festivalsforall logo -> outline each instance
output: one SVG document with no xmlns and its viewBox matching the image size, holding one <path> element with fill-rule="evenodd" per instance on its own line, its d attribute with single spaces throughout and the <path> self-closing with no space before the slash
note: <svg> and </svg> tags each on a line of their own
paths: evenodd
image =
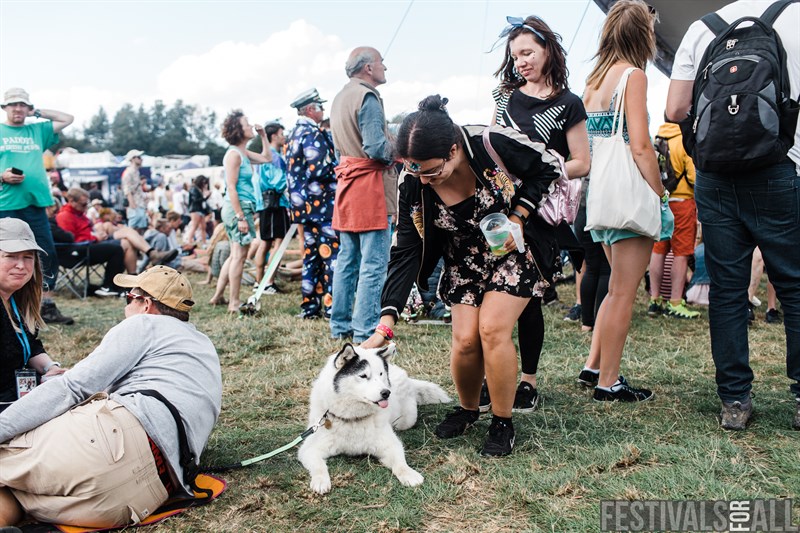
<svg viewBox="0 0 800 533">
<path fill-rule="evenodd" d="M 600 523 L 602 531 L 620 531 L 641 532 L 645 531 L 698 532 L 799 532 L 800 528 L 791 522 L 792 499 L 724 500 L 605 500 L 601 501 Z"/>
</svg>

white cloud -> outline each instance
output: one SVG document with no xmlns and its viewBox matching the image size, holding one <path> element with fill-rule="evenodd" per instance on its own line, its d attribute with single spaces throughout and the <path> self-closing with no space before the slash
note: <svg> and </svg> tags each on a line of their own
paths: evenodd
<svg viewBox="0 0 800 533">
<path fill-rule="evenodd" d="M 273 33 L 264 42 L 252 43 L 227 41 L 216 45 L 206 52 L 180 57 L 164 69 L 157 77 L 158 94 L 166 103 L 179 99 L 213 109 L 222 115 L 234 108 L 242 108 L 252 120 L 261 121 L 278 117 L 293 117 L 293 110 L 288 106 L 296 95 L 311 87 L 316 87 L 325 99 L 331 100 L 346 79 L 344 72 L 344 64 L 349 51 L 338 36 L 326 34 L 302 19 L 292 23 L 287 29 Z"/>
</svg>

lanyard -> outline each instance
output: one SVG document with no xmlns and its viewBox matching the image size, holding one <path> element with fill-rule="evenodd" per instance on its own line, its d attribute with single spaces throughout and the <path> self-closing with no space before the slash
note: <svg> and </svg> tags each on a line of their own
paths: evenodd
<svg viewBox="0 0 800 533">
<path fill-rule="evenodd" d="M 21 332 L 15 330 L 16 335 L 22 346 L 23 350 L 24 366 L 27 366 L 28 360 L 30 359 L 31 353 L 30 345 L 24 327 L 23 323 L 13 296 L 11 296 L 10 301 L 13 311 L 19 325 Z"/>
</svg>

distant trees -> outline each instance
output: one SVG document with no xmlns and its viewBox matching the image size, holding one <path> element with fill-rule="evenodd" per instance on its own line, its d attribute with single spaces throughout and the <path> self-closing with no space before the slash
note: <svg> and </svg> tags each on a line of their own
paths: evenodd
<svg viewBox="0 0 800 533">
<path fill-rule="evenodd" d="M 119 109 L 111 120 L 103 107 L 88 121 L 82 131 L 71 128 L 62 133 L 59 148 L 70 146 L 80 151 L 94 152 L 108 150 L 117 155 L 122 155 L 132 148 L 143 150 L 149 155 L 158 156 L 177 154 L 204 154 L 210 156 L 212 165 L 220 164 L 225 152 L 219 133 L 218 117 L 214 111 L 201 109 L 178 100 L 170 107 L 159 99 L 147 110 L 142 103 L 136 108 L 128 102 Z"/>
</svg>

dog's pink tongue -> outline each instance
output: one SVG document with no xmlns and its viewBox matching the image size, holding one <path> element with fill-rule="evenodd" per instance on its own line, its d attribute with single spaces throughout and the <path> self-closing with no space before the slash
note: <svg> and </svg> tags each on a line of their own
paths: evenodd
<svg viewBox="0 0 800 533">
<path fill-rule="evenodd" d="M 383 408 L 387 408 L 389 404 L 388 400 L 380 400 L 378 403 L 379 407 Z"/>
</svg>

